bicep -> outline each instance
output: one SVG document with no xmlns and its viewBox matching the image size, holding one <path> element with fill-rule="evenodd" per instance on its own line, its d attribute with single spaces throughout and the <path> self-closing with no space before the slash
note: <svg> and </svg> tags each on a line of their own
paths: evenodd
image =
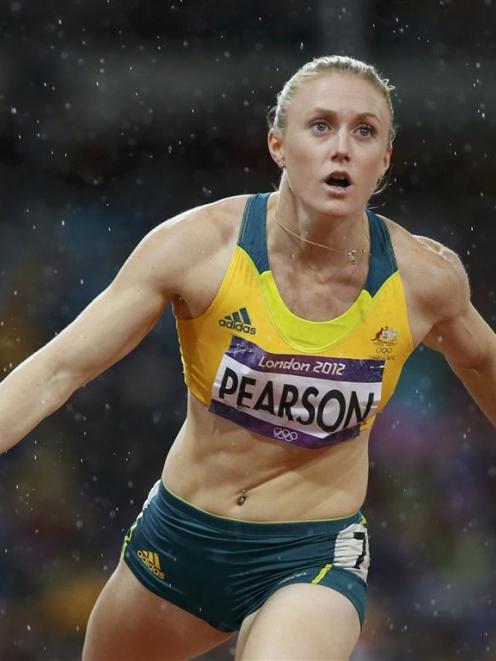
<svg viewBox="0 0 496 661">
<path fill-rule="evenodd" d="M 80 315 L 43 349 L 44 356 L 53 366 L 58 378 L 69 382 L 74 388 L 88 382 L 130 352 L 146 335 L 156 323 L 175 293 L 178 277 L 182 267 L 180 260 L 183 251 L 178 250 L 177 239 L 169 232 L 154 231 L 143 240 L 129 257 L 111 284 L 82 311 Z"/>
<path fill-rule="evenodd" d="M 428 347 L 441 352 L 455 371 L 459 369 L 477 369 L 488 357 L 496 352 L 496 337 L 493 331 L 470 302 L 465 310 L 450 320 L 438 322 L 431 330 L 423 342 Z"/>
<path fill-rule="evenodd" d="M 488 326 L 470 302 L 470 286 L 467 274 L 461 261 L 455 253 L 438 243 L 423 237 L 418 237 L 432 255 L 429 261 L 430 266 L 429 279 L 425 279 L 422 297 L 424 303 L 423 309 L 430 322 L 431 329 L 422 342 L 428 347 L 443 353 L 451 366 L 470 367 L 478 364 L 489 339 Z"/>
<path fill-rule="evenodd" d="M 59 378 L 69 379 L 76 387 L 88 382 L 129 353 L 146 335 L 157 322 L 167 303 L 159 294 L 144 290 L 138 286 L 121 287 L 114 282 L 87 306 L 76 319 L 45 347 L 47 357 L 51 357 Z"/>
</svg>

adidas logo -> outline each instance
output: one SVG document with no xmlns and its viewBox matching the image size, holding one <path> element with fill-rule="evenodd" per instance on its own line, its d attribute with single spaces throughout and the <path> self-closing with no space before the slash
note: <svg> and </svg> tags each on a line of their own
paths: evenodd
<svg viewBox="0 0 496 661">
<path fill-rule="evenodd" d="M 256 335 L 256 328 L 251 325 L 251 321 L 248 313 L 247 308 L 243 307 L 238 310 L 231 313 L 218 321 L 219 325 L 239 332 L 249 333 L 251 335 Z"/>
<path fill-rule="evenodd" d="M 163 580 L 165 578 L 165 574 L 161 570 L 159 557 L 157 553 L 150 551 L 139 550 L 137 554 L 140 559 L 145 565 L 154 575 Z"/>
</svg>

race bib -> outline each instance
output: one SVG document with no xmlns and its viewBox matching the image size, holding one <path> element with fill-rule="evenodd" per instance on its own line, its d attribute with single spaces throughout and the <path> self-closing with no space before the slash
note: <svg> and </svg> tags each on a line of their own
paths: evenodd
<svg viewBox="0 0 496 661">
<path fill-rule="evenodd" d="M 209 411 L 226 418 L 250 431 L 299 446 L 310 448 L 321 448 L 357 436 L 360 430 L 360 424 L 376 413 L 381 397 L 384 360 L 373 360 L 308 356 L 270 353 L 241 337 L 233 336 L 230 346 L 223 356 L 214 381 Z"/>
</svg>

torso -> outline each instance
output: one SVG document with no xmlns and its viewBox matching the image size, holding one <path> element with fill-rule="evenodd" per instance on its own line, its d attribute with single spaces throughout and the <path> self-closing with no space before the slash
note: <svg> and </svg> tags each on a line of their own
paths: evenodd
<svg viewBox="0 0 496 661">
<path fill-rule="evenodd" d="M 251 433 L 231 422 L 209 412 L 207 407 L 190 394 L 187 418 L 166 460 L 162 477 L 166 485 L 177 495 L 198 507 L 218 515 L 256 521 L 318 519 L 345 516 L 360 509 L 365 498 L 368 476 L 368 430 L 357 437 L 326 448 L 310 450 L 291 446 Z M 328 283 L 311 273 L 292 269 L 291 262 L 273 254 L 270 258 L 271 269 L 279 291 L 287 306 L 299 316 L 316 322 L 337 317 L 347 310 L 358 295 L 367 277 L 368 265 L 365 260 L 354 270 L 351 278 L 333 279 L 331 290 Z M 223 201 L 213 212 L 217 213 L 223 239 L 212 258 L 205 261 L 203 279 L 195 272 L 195 282 L 202 281 L 202 289 L 185 283 L 185 293 L 174 301 L 174 310 L 177 318 L 189 318 L 201 315 L 214 298 L 221 283 L 237 239 L 246 196 Z M 433 325 L 422 301 L 418 279 L 411 266 L 423 253 L 415 238 L 391 221 L 387 221 L 405 291 L 412 339 L 416 346 Z M 269 248 L 270 252 L 270 216 L 274 213 L 275 199 L 273 194 L 268 206 Z"/>
</svg>

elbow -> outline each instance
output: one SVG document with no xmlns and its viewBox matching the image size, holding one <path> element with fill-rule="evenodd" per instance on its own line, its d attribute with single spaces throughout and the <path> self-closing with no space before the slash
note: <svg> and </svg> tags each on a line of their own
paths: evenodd
<svg viewBox="0 0 496 661">
<path fill-rule="evenodd" d="M 48 383 L 48 388 L 51 400 L 53 400 L 55 409 L 65 403 L 71 396 L 74 392 L 87 383 L 91 379 L 87 378 L 84 378 L 84 375 L 77 374 L 70 370 L 61 369 L 54 371 Z"/>
<path fill-rule="evenodd" d="M 90 379 L 85 379 L 85 375 L 78 373 L 72 366 L 67 364 L 60 355 L 55 357 L 53 356 L 47 356 L 50 368 L 46 382 L 46 388 L 44 389 L 46 400 L 45 404 L 52 412 L 56 410 L 66 402 L 76 390 L 86 383 Z"/>
<path fill-rule="evenodd" d="M 473 351 L 466 355 L 459 357 L 453 361 L 448 361 L 455 373 L 459 375 L 464 374 L 480 374 L 489 372 L 496 373 L 496 353 L 488 350 L 485 350 L 481 347 L 474 347 Z"/>
</svg>

